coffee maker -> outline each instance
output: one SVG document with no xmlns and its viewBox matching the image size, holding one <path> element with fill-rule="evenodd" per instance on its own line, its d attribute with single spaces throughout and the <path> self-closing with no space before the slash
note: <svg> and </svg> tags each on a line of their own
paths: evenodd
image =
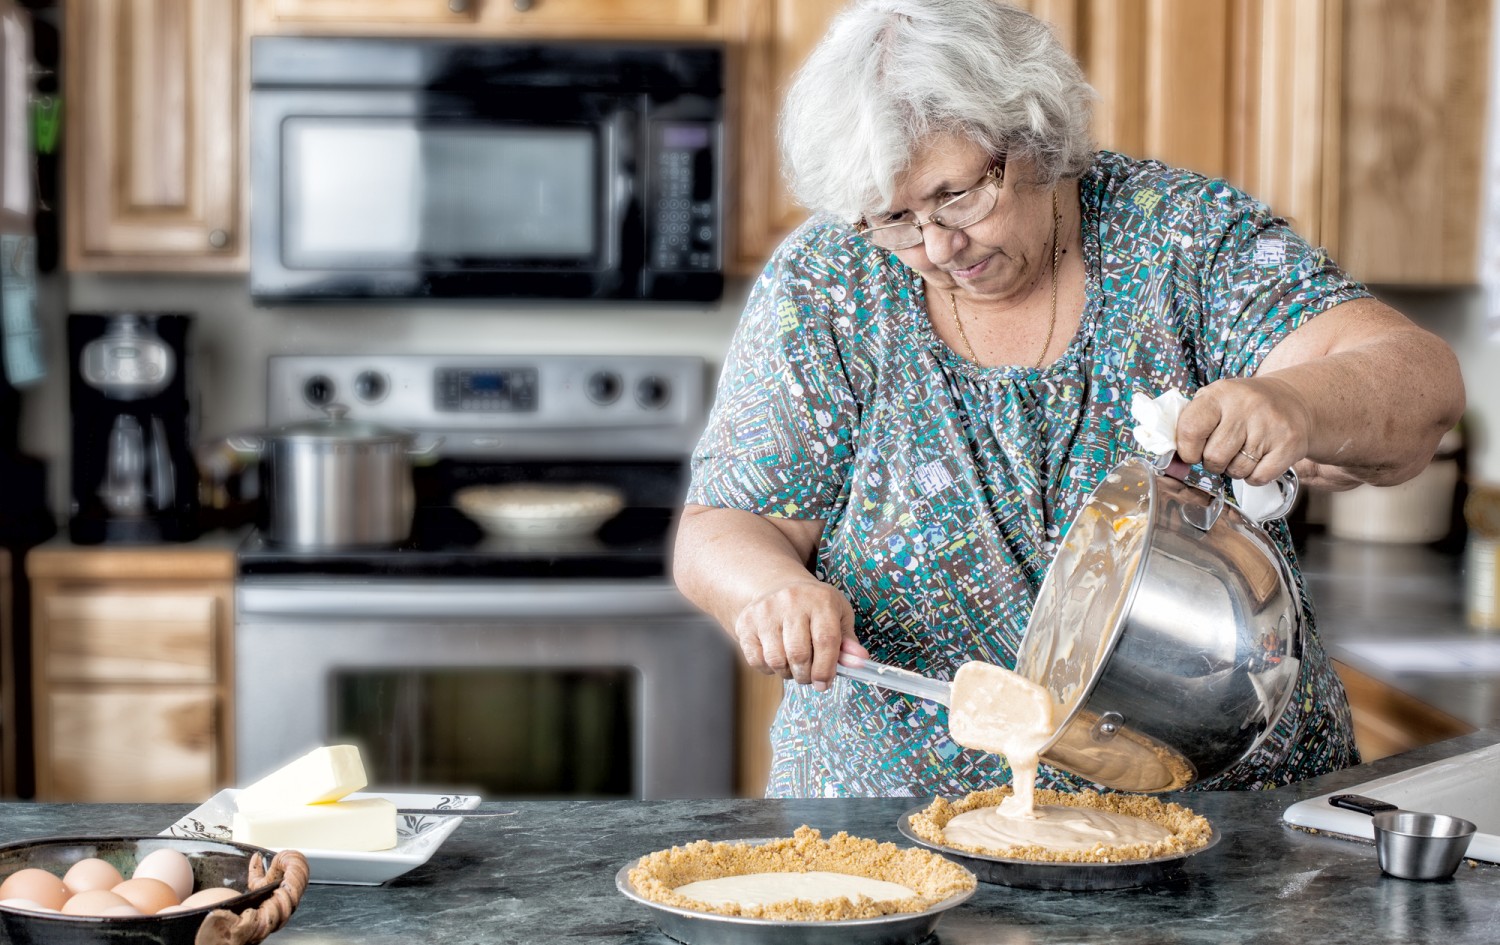
<svg viewBox="0 0 1500 945">
<path fill-rule="evenodd" d="M 190 407 L 187 378 L 187 338 L 192 317 L 184 314 L 123 312 L 71 314 L 68 321 L 72 423 L 72 513 L 69 526 L 70 538 L 79 544 L 187 541 L 198 535 L 198 476 L 189 439 Z"/>
</svg>

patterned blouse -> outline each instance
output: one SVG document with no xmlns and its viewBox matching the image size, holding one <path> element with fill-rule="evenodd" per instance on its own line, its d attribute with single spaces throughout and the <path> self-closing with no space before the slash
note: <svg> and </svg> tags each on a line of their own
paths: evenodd
<svg viewBox="0 0 1500 945">
<path fill-rule="evenodd" d="M 1220 181 L 1102 151 L 1079 182 L 1087 297 L 1077 333 L 1062 356 L 1045 368 L 976 366 L 947 347 L 931 330 L 920 275 L 833 220 L 813 219 L 784 241 L 754 286 L 727 360 L 707 430 L 695 453 L 688 502 L 825 522 L 815 572 L 851 600 L 857 636 L 877 660 L 948 680 L 962 662 L 978 659 L 1012 667 L 1047 566 L 1081 503 L 1112 466 L 1136 453 L 1129 408 L 1132 392 L 1193 391 L 1219 378 L 1251 375 L 1280 340 L 1310 317 L 1368 293 L 1257 202 Z M 942 706 L 839 678 L 825 694 L 789 681 L 773 730 L 769 797 L 958 795 L 1009 781 L 1004 759 L 955 745 Z M 1251 757 L 1195 788 L 1270 787 L 1358 763 L 1346 697 L 1315 634 L 1308 634 L 1297 692 L 1278 725 Z M 1075 775 L 1043 766 L 1039 785 L 1061 789 L 1093 787 Z M 1289 535 L 1279 521 L 1271 533 L 1297 572 Z"/>
</svg>

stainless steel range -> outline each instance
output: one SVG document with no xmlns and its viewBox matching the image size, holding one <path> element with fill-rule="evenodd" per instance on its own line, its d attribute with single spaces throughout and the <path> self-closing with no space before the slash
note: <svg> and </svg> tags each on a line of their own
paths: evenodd
<svg viewBox="0 0 1500 945">
<path fill-rule="evenodd" d="M 434 461 L 414 468 L 415 511 L 410 538 L 395 546 L 298 550 L 254 532 L 239 551 L 236 620 L 237 774 L 245 783 L 319 743 L 357 743 L 376 785 L 472 790 L 490 796 L 726 797 L 733 792 L 735 655 L 724 634 L 676 593 L 668 569 L 671 529 L 686 483 L 687 457 L 705 419 L 705 364 L 690 357 L 470 356 L 286 356 L 269 359 L 268 421 L 278 427 L 316 419 L 334 402 L 347 406 L 349 418 L 413 431 L 433 449 Z M 624 508 L 591 535 L 515 537 L 488 533 L 455 506 L 455 495 L 468 486 L 506 484 L 601 485 L 624 495 Z"/>
</svg>

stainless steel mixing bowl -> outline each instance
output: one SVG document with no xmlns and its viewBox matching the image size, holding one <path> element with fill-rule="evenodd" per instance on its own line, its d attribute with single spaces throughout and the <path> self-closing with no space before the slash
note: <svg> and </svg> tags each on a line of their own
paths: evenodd
<svg viewBox="0 0 1500 945">
<path fill-rule="evenodd" d="M 1299 672 L 1303 623 L 1291 570 L 1267 534 L 1220 496 L 1181 481 L 1139 458 L 1113 468 L 1076 515 L 1045 577 L 1018 659 L 1016 671 L 1049 689 L 1062 703 L 1058 733 L 1041 754 L 1042 761 L 1117 790 L 1147 793 L 1171 791 L 1222 773 L 1261 744 L 1289 701 Z"/>
</svg>

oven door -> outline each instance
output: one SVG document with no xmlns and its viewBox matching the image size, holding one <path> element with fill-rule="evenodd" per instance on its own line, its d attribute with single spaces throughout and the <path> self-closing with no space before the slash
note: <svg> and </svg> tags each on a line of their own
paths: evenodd
<svg viewBox="0 0 1500 945">
<path fill-rule="evenodd" d="M 236 756 L 239 780 L 245 784 L 319 744 L 358 743 L 372 784 L 387 788 L 472 791 L 487 796 L 564 796 L 662 798 L 720 797 L 733 795 L 735 655 L 727 638 L 664 582 L 401 582 L 298 578 L 242 580 L 236 594 Z"/>
<path fill-rule="evenodd" d="M 251 292 L 258 302 L 362 298 L 551 296 L 631 297 L 642 265 L 639 232 L 632 239 L 626 227 L 640 228 L 634 148 L 645 100 L 640 95 L 576 90 L 490 90 L 485 96 L 405 89 L 323 90 L 271 88 L 252 93 L 252 177 Z"/>
</svg>

